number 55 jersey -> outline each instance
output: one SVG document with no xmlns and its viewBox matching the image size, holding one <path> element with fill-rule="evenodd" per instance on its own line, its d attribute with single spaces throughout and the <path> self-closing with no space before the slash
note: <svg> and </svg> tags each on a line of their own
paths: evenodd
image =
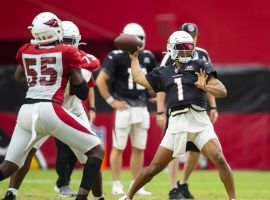
<svg viewBox="0 0 270 200">
<path fill-rule="evenodd" d="M 80 69 L 82 59 L 80 54 L 77 48 L 71 46 L 65 45 L 60 44 L 55 46 L 39 46 L 31 44 L 24 44 L 19 50 L 16 57 L 24 72 L 27 80 L 28 88 L 26 98 L 37 99 L 42 99 L 51 100 L 54 102 L 62 104 L 64 99 L 64 94 L 70 73 L 71 68 L 75 68 Z"/>
</svg>

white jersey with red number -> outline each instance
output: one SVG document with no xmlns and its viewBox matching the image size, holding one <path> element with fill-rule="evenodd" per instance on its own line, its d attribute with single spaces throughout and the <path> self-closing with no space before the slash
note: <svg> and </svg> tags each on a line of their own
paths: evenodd
<svg viewBox="0 0 270 200">
<path fill-rule="evenodd" d="M 32 44 L 24 44 L 19 50 L 17 54 L 16 58 L 24 70 L 28 85 L 28 90 L 26 96 L 26 98 L 51 100 L 62 104 L 64 99 L 64 94 L 70 73 L 70 68 L 81 68 L 81 56 L 77 48 L 70 46 L 65 45 L 47 46 L 40 47 Z"/>
<path fill-rule="evenodd" d="M 94 79 L 93 79 L 92 75 L 92 71 L 100 67 L 100 61 L 94 56 L 90 54 L 88 54 L 81 50 L 79 50 L 81 57 L 81 62 L 82 60 L 81 67 L 82 74 L 89 87 L 94 87 L 95 85 Z M 77 110 L 74 110 L 77 106 L 81 105 L 81 100 L 70 92 L 70 84 L 68 84 L 68 86 L 65 91 L 65 98 L 63 106 L 67 109 L 69 110 L 73 110 L 73 112 L 79 113 L 78 112 Z M 81 107 L 80 110 L 82 110 Z"/>
</svg>

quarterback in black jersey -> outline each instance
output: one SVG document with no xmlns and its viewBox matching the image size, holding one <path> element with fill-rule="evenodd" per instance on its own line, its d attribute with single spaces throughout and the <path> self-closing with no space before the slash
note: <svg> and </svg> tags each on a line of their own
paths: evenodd
<svg viewBox="0 0 270 200">
<path fill-rule="evenodd" d="M 216 73 L 209 62 L 199 60 L 193 61 L 194 49 L 194 43 L 192 38 L 187 32 L 181 31 L 175 31 L 169 38 L 167 46 L 167 50 L 175 63 L 165 67 L 160 67 L 145 75 L 139 67 L 138 58 L 139 50 L 133 54 L 130 53 L 132 74 L 135 82 L 147 88 L 152 89 L 156 92 L 164 91 L 166 93 L 169 110 L 169 123 L 164 137 L 150 165 L 141 172 L 127 194 L 119 200 L 127 200 L 132 199 L 137 190 L 138 190 L 153 178 L 157 174 L 163 170 L 171 160 L 185 153 L 187 141 L 192 141 L 200 150 L 205 156 L 215 164 L 219 171 L 220 178 L 225 187 L 230 200 L 235 200 L 235 190 L 233 177 L 231 169 L 226 160 L 223 154 L 222 149 L 211 122 L 206 112 L 206 94 L 208 93 L 217 98 L 225 97 L 227 93 L 225 86 L 217 79 Z"/>
<path fill-rule="evenodd" d="M 115 125 L 113 135 L 113 147 L 110 156 L 110 163 L 112 170 L 113 179 L 112 194 L 115 195 L 124 194 L 123 186 L 120 181 L 120 173 L 122 166 L 122 157 L 123 151 L 126 147 L 129 134 L 131 139 L 132 148 L 131 161 L 130 160 L 132 176 L 131 186 L 134 180 L 142 169 L 143 165 L 144 151 L 146 147 L 147 137 L 147 133 L 150 123 L 150 116 L 146 104 L 148 97 L 148 92 L 146 88 L 134 82 L 131 71 L 131 63 L 129 54 L 120 50 L 114 50 L 108 54 L 102 66 L 102 70 L 98 76 L 97 81 L 97 85 L 102 96 L 111 107 L 115 109 Z M 145 74 L 151 72 L 156 66 L 156 60 L 153 54 L 149 51 L 143 49 L 144 44 L 138 56 L 141 71 L 142 70 Z M 126 25 L 123 31 L 124 34 L 135 35 L 137 36 L 145 42 L 145 35 L 144 31 L 140 25 L 133 23 Z M 142 188 L 136 193 L 140 195 L 151 195 L 151 193 Z M 108 88 L 108 82 L 111 81 L 112 90 L 113 94 L 111 94 Z"/>
<path fill-rule="evenodd" d="M 189 191 L 187 182 L 189 177 L 194 169 L 198 163 L 201 168 L 207 168 L 207 159 L 201 155 L 200 151 L 194 143 L 188 140 L 186 147 L 186 151 L 189 151 L 182 171 L 180 180 L 177 182 L 177 177 L 179 166 L 179 158 L 176 158 L 168 165 L 170 181 L 171 185 L 171 189 L 169 193 L 169 199 L 177 199 L 182 196 L 189 199 L 194 199 L 193 195 Z M 185 23 L 180 26 L 180 30 L 184 31 L 190 34 L 194 41 L 195 49 L 193 57 L 193 60 L 201 59 L 206 61 L 211 62 L 208 52 L 204 49 L 197 47 L 198 29 L 197 25 L 193 23 Z M 168 115 L 166 106 L 165 101 L 166 96 L 164 92 L 157 92 L 157 110 L 156 121 L 157 125 L 165 131 L 168 125 Z M 209 117 L 213 125 L 217 121 L 218 115 L 215 97 L 211 95 L 207 94 L 209 107 L 210 107 L 209 113 Z M 173 64 L 174 60 L 173 61 L 168 53 L 167 52 L 161 62 L 160 66 L 166 66 Z"/>
</svg>

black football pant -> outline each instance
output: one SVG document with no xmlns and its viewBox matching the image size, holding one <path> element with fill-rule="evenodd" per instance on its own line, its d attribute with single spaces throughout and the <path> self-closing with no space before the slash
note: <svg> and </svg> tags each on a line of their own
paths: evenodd
<svg viewBox="0 0 270 200">
<path fill-rule="evenodd" d="M 55 138 L 55 142 L 57 150 L 56 165 L 55 164 L 57 175 L 58 173 L 58 178 L 56 183 L 57 187 L 61 187 L 67 185 L 69 185 L 71 175 L 76 164 L 77 160 L 76 156 L 75 155 L 68 145 Z"/>
</svg>

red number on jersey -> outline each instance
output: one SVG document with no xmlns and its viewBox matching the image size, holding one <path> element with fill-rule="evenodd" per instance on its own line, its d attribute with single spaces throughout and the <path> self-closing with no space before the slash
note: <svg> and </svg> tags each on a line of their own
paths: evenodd
<svg viewBox="0 0 270 200">
<path fill-rule="evenodd" d="M 57 71 L 52 68 L 48 68 L 48 65 L 52 64 L 56 64 L 56 58 L 54 57 L 46 57 L 41 59 L 41 75 L 44 75 L 45 77 L 41 77 L 40 80 L 40 84 L 43 86 L 50 86 L 55 84 L 57 79 Z M 50 77 L 49 78 L 47 81 L 46 78 L 46 77 Z"/>
<path fill-rule="evenodd" d="M 41 66 L 38 70 L 37 62 L 37 59 L 35 58 L 25 58 L 26 69 L 27 77 L 28 87 L 32 87 L 36 85 L 37 84 L 37 80 L 38 72 L 40 70 L 40 75 L 39 82 L 41 86 L 51 86 L 55 84 L 57 79 L 57 71 L 54 69 L 49 67 L 50 64 L 56 64 L 56 58 L 54 57 L 45 57 L 41 59 Z M 33 67 L 35 66 L 36 68 Z"/>
<path fill-rule="evenodd" d="M 35 66 L 36 64 L 36 59 L 32 58 L 27 58 L 25 59 L 27 74 L 27 79 L 28 87 L 32 87 L 36 85 L 37 81 L 36 82 L 37 78 L 37 72 L 33 69 L 30 68 L 30 66 Z"/>
</svg>

